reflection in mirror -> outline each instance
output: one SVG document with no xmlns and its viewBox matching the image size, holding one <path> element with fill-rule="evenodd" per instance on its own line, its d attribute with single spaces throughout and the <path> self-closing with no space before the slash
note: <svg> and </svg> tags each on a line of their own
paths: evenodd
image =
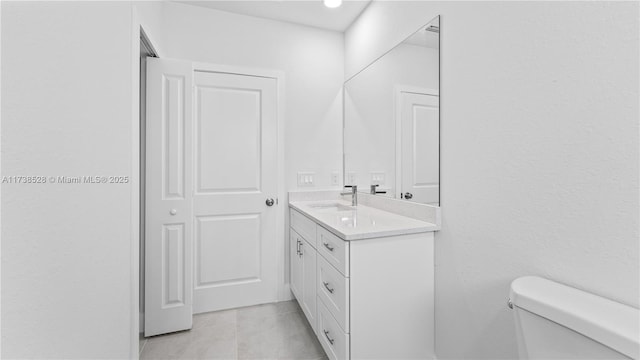
<svg viewBox="0 0 640 360">
<path fill-rule="evenodd" d="M 380 196 L 387 196 L 439 206 L 439 30 L 439 17 L 437 17 L 347 81 L 344 87 L 344 185 L 356 184 L 363 191 L 369 192 L 373 184 Z"/>
</svg>

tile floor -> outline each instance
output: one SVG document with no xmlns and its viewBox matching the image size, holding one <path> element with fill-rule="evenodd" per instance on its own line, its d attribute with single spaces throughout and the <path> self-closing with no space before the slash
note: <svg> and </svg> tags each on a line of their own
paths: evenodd
<svg viewBox="0 0 640 360">
<path fill-rule="evenodd" d="M 148 338 L 143 344 L 140 359 L 297 359 L 318 360 L 327 358 L 321 346 L 296 301 L 290 301 L 195 315 L 192 330 Z"/>
</svg>

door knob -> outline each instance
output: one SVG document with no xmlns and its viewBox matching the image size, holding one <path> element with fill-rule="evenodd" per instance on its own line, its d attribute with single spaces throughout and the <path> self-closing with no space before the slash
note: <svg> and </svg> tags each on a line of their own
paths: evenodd
<svg viewBox="0 0 640 360">
<path fill-rule="evenodd" d="M 177 210 L 175 209 L 171 209 L 170 212 L 171 215 L 175 215 L 177 214 Z"/>
<path fill-rule="evenodd" d="M 411 199 L 412 199 L 413 195 L 411 194 L 413 193 L 407 192 L 404 194 L 404 198 L 408 200 Z"/>
<path fill-rule="evenodd" d="M 274 204 L 274 199 L 270 198 L 268 199 L 267 199 L 265 203 L 266 203 L 267 206 L 273 206 Z"/>
</svg>

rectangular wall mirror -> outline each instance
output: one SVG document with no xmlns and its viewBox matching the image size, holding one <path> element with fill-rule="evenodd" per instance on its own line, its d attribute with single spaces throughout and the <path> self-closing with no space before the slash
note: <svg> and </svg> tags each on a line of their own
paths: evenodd
<svg viewBox="0 0 640 360">
<path fill-rule="evenodd" d="M 440 162 L 439 69 L 440 17 L 438 16 L 344 83 L 344 185 L 357 185 L 360 192 L 372 192 L 371 185 L 377 185 L 375 189 L 379 195 L 434 205 L 440 205 Z"/>
</svg>

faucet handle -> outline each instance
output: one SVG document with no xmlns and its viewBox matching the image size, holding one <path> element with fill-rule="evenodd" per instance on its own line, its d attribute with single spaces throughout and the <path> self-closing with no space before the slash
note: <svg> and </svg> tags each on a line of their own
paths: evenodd
<svg viewBox="0 0 640 360">
<path fill-rule="evenodd" d="M 353 188 L 357 186 L 353 185 L 344 185 L 343 188 L 350 188 L 352 189 L 347 192 L 342 192 L 339 194 L 344 195 L 353 195 L 354 191 Z"/>
</svg>

